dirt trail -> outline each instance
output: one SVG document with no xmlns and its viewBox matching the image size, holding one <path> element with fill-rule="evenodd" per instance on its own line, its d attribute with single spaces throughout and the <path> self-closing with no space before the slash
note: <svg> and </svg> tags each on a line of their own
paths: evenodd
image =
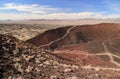
<svg viewBox="0 0 120 79">
<path fill-rule="evenodd" d="M 114 61 L 112 54 L 109 52 L 104 42 L 102 43 L 106 54 L 110 57 L 110 61 L 119 67 L 120 67 L 120 64 L 118 62 Z"/>
<path fill-rule="evenodd" d="M 96 54 L 92 54 L 84 50 L 80 51 L 81 50 L 68 50 L 70 49 L 66 50 L 68 49 L 62 50 L 54 50 L 55 55 L 56 54 L 63 53 L 78 54 L 79 55 L 80 54 L 84 54 L 86 57 L 87 60 L 88 56 L 100 56 L 104 55 L 109 57 L 110 59 L 108 61 L 117 66 L 118 67 L 119 67 L 119 68 L 114 68 L 101 67 L 97 66 L 99 67 L 85 66 L 82 67 L 84 68 L 89 68 L 87 69 L 92 68 L 96 69 L 96 68 L 105 70 L 106 69 L 114 70 L 120 70 L 120 69 L 119 69 L 120 67 L 120 63 L 113 58 L 117 58 L 120 59 L 120 56 L 117 55 L 110 52 L 107 47 L 106 45 L 106 41 L 102 41 L 101 43 L 103 48 L 104 48 L 104 52 L 101 52 Z M 63 39 L 70 33 L 72 29 L 76 27 L 77 26 L 72 26 L 74 27 L 70 27 L 63 36 L 59 38 L 48 43 L 49 44 L 42 45 L 39 47 L 44 47 L 45 46 L 49 48 L 50 50 L 51 45 L 52 45 L 57 42 L 61 41 Z M 48 50 L 45 51 L 53 52 L 54 51 Z M 115 48 L 114 49 L 118 50 L 119 53 L 120 50 L 116 48 Z M 76 45 L 77 44 L 72 44 L 72 46 Z"/>
<path fill-rule="evenodd" d="M 120 69 L 114 68 L 109 68 L 97 67 L 93 67 L 90 65 L 86 65 L 88 66 L 82 66 L 82 68 L 89 69 L 94 69 L 98 71 L 101 69 L 104 70 L 109 70 L 120 71 Z"/>
<path fill-rule="evenodd" d="M 39 46 L 41 47 L 48 46 L 48 47 L 53 43 L 58 41 L 66 37 L 70 32 L 70 30 L 71 30 L 77 26 L 72 26 L 74 27 L 69 28 L 64 36 L 62 36 L 62 37 L 50 42 L 50 43 L 43 45 Z"/>
<path fill-rule="evenodd" d="M 67 50 L 56 50 L 53 52 L 57 54 L 58 53 L 63 53 L 61 52 L 65 53 L 76 54 L 83 54 L 87 56 L 85 57 L 92 56 L 97 56 L 100 55 L 98 56 L 102 55 L 100 56 L 104 55 L 109 56 L 110 60 L 110 62 L 111 62 L 117 66 L 120 67 L 120 64 L 112 58 L 115 57 L 119 59 L 120 59 L 120 57 L 114 54 L 113 54 L 110 52 L 109 51 L 106 45 L 105 46 L 105 42 L 102 42 L 102 44 L 104 48 L 104 52 L 103 52 L 96 54 L 91 54 L 85 51 L 71 50 L 73 51 Z M 99 67 L 93 67 L 89 65 L 87 66 L 82 66 L 83 68 L 88 69 L 93 69 L 97 70 L 101 69 L 106 70 L 113 70 L 120 71 L 120 69 L 118 68 L 113 68 Z"/>
<path fill-rule="evenodd" d="M 120 57 L 114 54 L 113 54 L 110 52 L 109 51 L 106 46 L 104 41 L 103 43 L 102 41 L 102 44 L 104 48 L 104 52 L 103 53 L 93 54 L 88 54 L 93 56 L 94 55 L 98 56 L 96 55 L 105 55 L 109 56 L 110 60 L 110 62 L 111 62 L 117 66 L 120 67 L 120 64 L 112 58 L 115 57 L 119 59 L 120 59 Z M 113 69 L 114 69 L 114 68 L 113 67 Z"/>
</svg>

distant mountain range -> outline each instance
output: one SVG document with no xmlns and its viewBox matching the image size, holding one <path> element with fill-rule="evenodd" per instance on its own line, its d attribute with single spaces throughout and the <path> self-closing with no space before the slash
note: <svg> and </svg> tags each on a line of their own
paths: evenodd
<svg viewBox="0 0 120 79">
<path fill-rule="evenodd" d="M 106 23 L 120 23 L 120 18 L 109 19 L 105 19 L 97 18 L 98 19 L 92 18 L 85 18 L 83 19 L 31 19 L 17 20 L 0 20 L 0 24 L 49 24 L 64 25 L 76 25 L 91 24 Z"/>
</svg>

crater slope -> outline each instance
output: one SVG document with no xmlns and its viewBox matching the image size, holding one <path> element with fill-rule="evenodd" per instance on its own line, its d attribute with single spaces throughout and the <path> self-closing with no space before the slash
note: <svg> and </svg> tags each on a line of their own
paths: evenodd
<svg viewBox="0 0 120 79">
<path fill-rule="evenodd" d="M 6 35 L 1 35 L 0 33 L 0 79 L 85 79 L 119 79 L 120 77 L 120 71 L 108 70 L 99 69 L 99 70 L 96 68 L 89 69 L 89 67 L 87 67 L 83 68 L 79 66 L 71 60 L 64 57 L 59 56 L 54 53 L 52 53 L 42 50 L 44 49 L 37 48 L 37 47 L 19 40 L 12 36 Z"/>
<path fill-rule="evenodd" d="M 82 66 L 83 67 L 87 68 L 98 67 L 103 69 L 107 69 L 120 70 L 120 24 L 110 23 L 101 23 L 103 24 L 89 25 L 81 25 L 68 27 L 67 29 L 65 28 L 67 27 L 60 28 L 58 29 L 62 29 L 66 30 L 64 33 L 62 32 L 64 31 L 60 31 L 56 29 L 55 29 L 56 31 L 54 32 L 47 31 L 44 33 L 38 36 L 33 38 L 33 39 L 28 40 L 27 42 L 37 46 L 41 48 L 45 48 L 48 52 L 54 51 L 55 54 L 62 56 L 68 59 L 70 59 L 74 61 L 78 64 Z M 34 38 L 38 38 L 39 39 L 35 39 L 34 41 Z M 49 38 L 47 33 L 49 33 Z M 61 32 L 62 34 L 60 37 Z M 52 39 L 52 40 L 49 39 L 53 38 Z M 54 36 L 55 33 L 55 38 Z M 57 33 L 55 32 L 57 31 Z M 39 38 L 40 37 L 40 40 Z M 42 40 L 44 41 L 41 41 Z"/>
</svg>

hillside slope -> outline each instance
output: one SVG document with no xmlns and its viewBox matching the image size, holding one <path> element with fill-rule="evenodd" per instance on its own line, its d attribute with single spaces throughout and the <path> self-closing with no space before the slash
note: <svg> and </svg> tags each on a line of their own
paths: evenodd
<svg viewBox="0 0 120 79">
<path fill-rule="evenodd" d="M 37 36 L 33 38 L 37 38 L 41 37 L 41 39 L 35 39 L 37 40 L 31 39 L 26 42 L 28 42 L 32 44 L 41 48 L 44 48 L 49 51 L 54 51 L 55 54 L 62 56 L 68 59 L 70 59 L 81 65 L 85 66 L 98 67 L 107 68 L 112 69 L 110 68 L 120 69 L 120 34 L 120 24 L 110 23 L 101 23 L 103 24 L 89 25 L 82 25 L 69 27 L 66 32 L 62 37 L 59 37 L 60 32 L 58 33 L 47 31 L 44 33 L 38 36 Z M 53 39 L 55 40 L 47 41 L 52 38 L 53 33 L 54 34 L 56 34 L 56 39 L 54 36 Z M 51 38 L 47 37 L 44 37 L 48 35 L 51 36 Z M 61 29 L 65 29 L 64 27 L 62 28 L 58 28 Z M 42 43 L 41 45 L 41 40 L 43 40 Z M 56 29 L 55 29 L 56 31 L 58 30 Z M 48 43 L 45 42 L 48 41 Z M 49 34 L 46 33 L 48 32 Z M 47 38 L 48 40 L 46 40 Z"/>
</svg>

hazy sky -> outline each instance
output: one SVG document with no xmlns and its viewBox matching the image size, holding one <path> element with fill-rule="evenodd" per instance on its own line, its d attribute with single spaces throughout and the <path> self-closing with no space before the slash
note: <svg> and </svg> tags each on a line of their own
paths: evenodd
<svg viewBox="0 0 120 79">
<path fill-rule="evenodd" d="M 0 0 L 0 20 L 3 20 L 12 19 L 14 20 L 19 19 L 17 20 L 22 19 L 73 19 L 90 18 L 120 18 L 120 0 Z"/>
</svg>

